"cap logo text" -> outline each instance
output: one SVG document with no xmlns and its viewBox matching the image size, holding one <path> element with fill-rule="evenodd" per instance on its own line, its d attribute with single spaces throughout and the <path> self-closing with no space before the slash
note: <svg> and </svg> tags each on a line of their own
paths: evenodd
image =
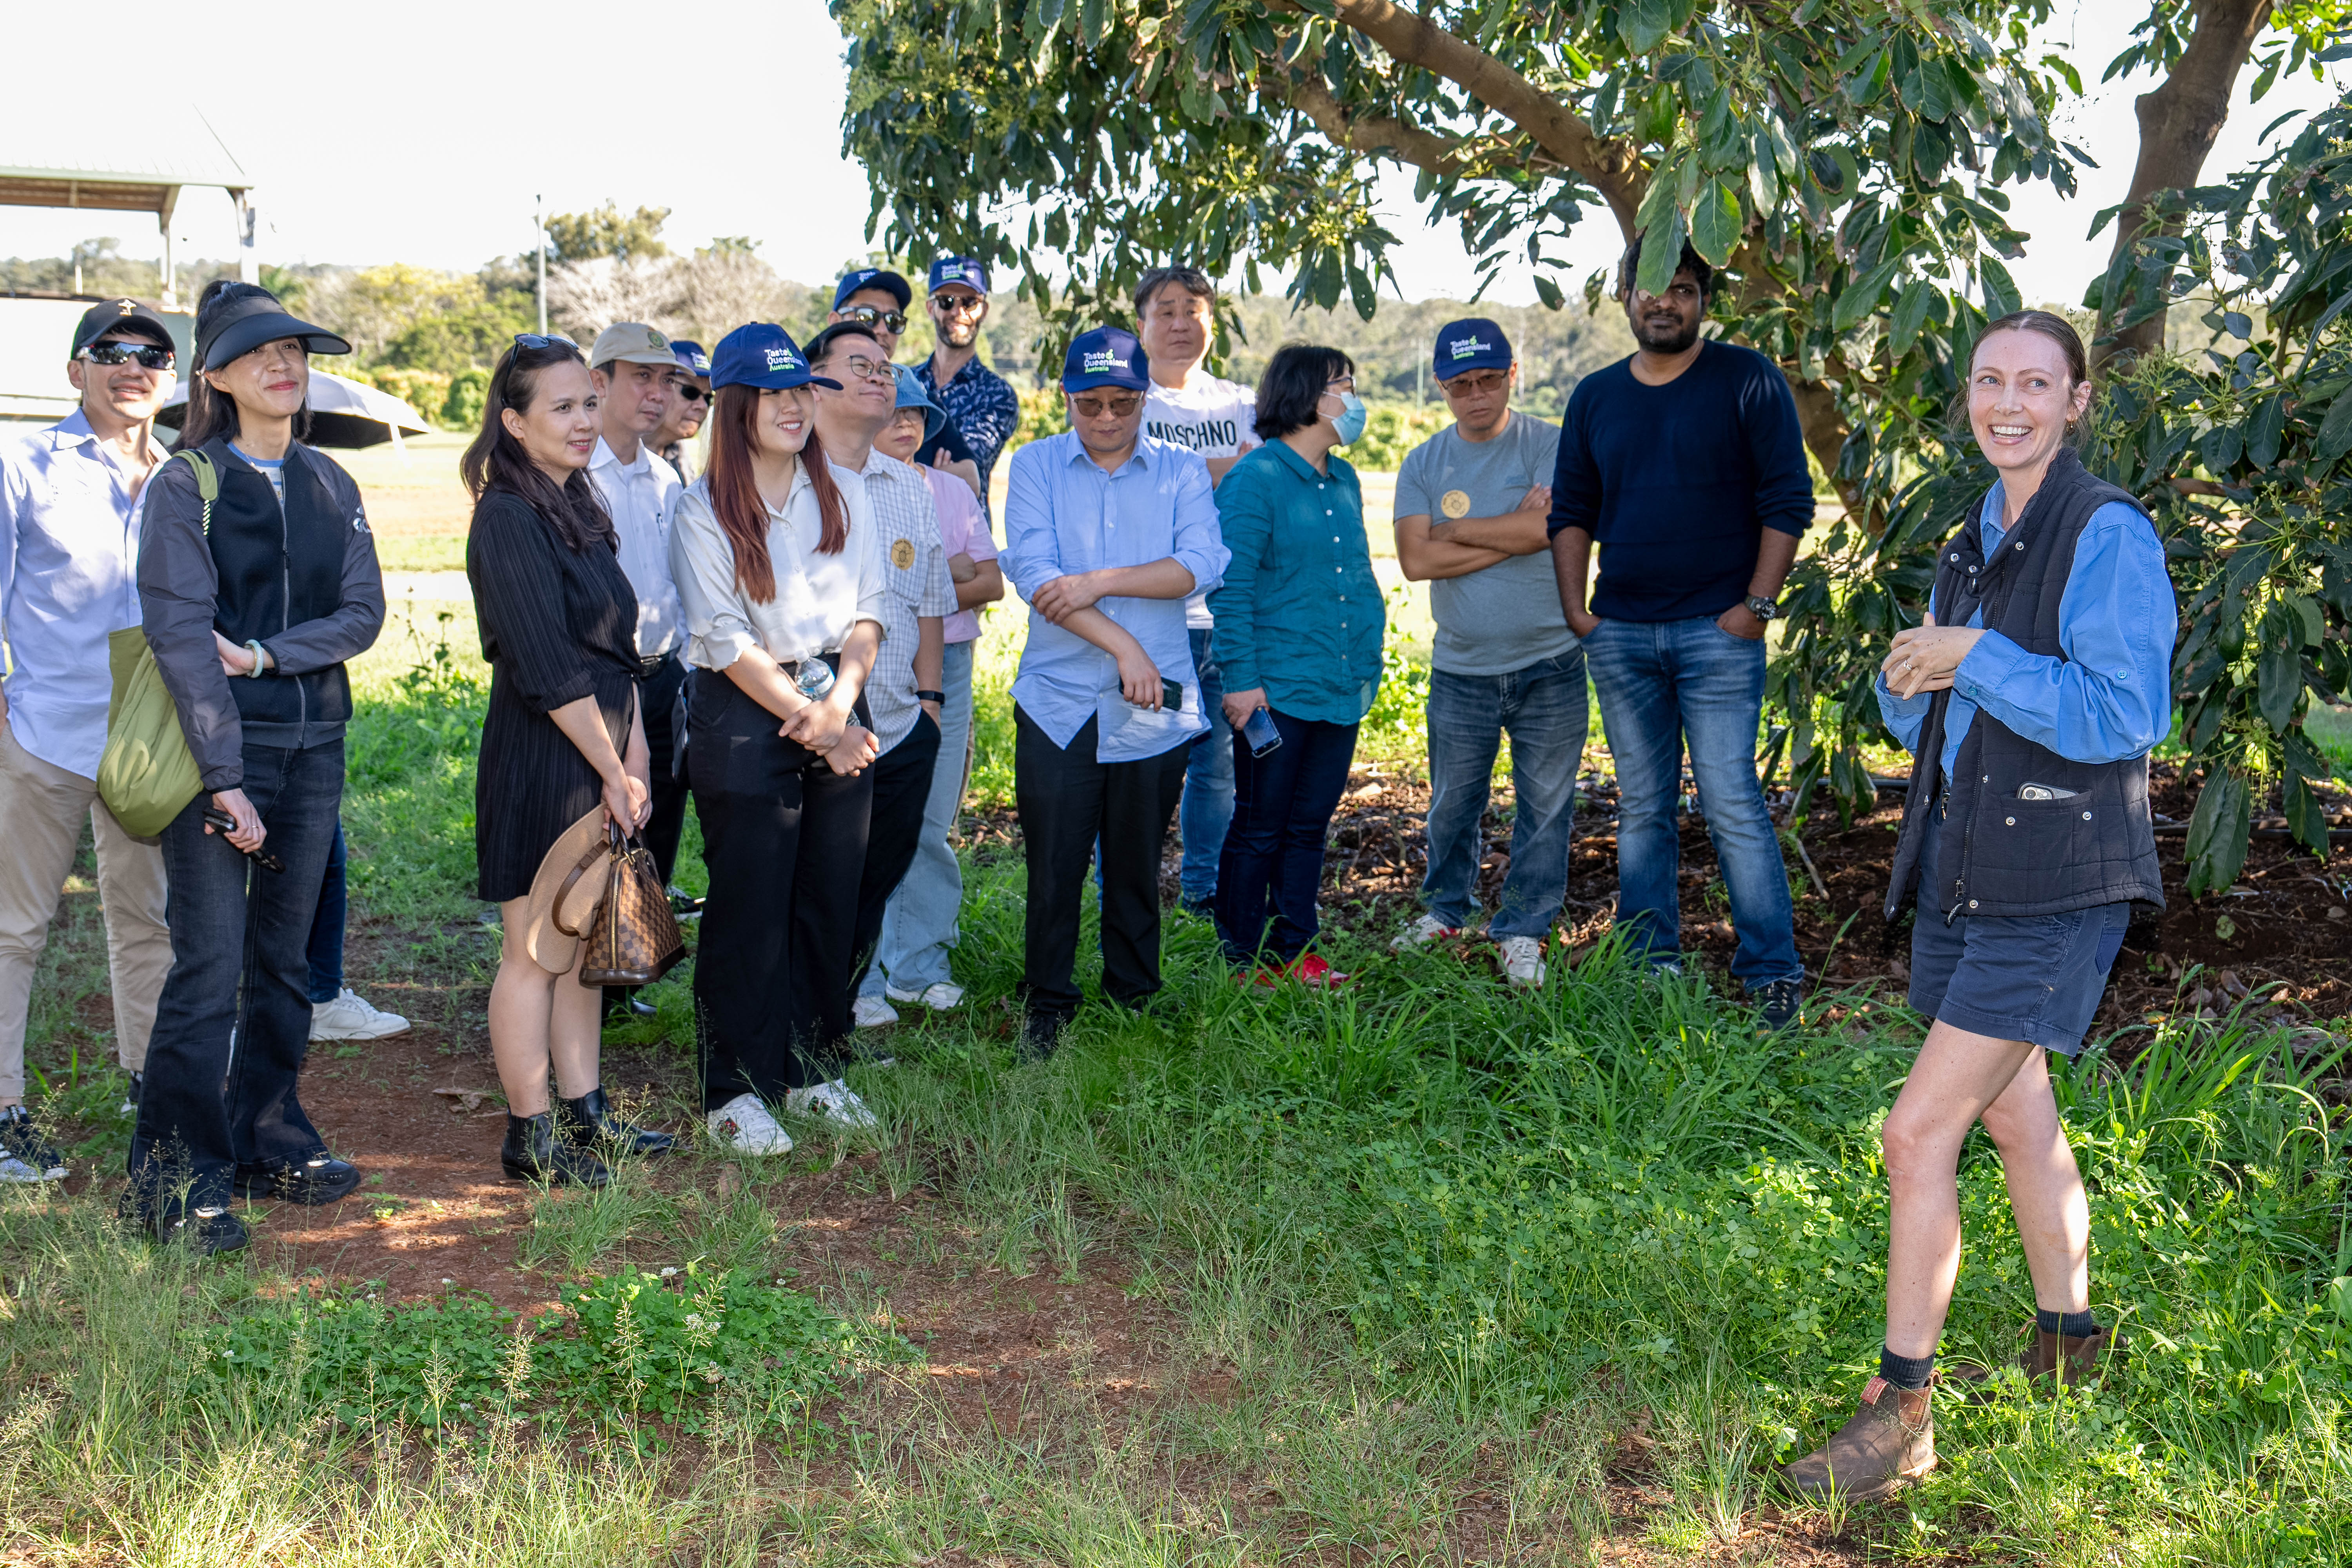
<svg viewBox="0 0 2352 1568">
<path fill-rule="evenodd" d="M 1496 345 L 1483 341 L 1474 334 L 1466 338 L 1454 340 L 1449 344 L 1452 357 L 1458 359 L 1469 357 L 1480 353 L 1492 351 Z"/>
</svg>

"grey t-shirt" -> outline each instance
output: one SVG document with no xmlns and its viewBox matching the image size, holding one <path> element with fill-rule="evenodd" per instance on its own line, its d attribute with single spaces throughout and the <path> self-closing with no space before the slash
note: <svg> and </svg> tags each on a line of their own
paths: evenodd
<svg viewBox="0 0 2352 1568">
<path fill-rule="evenodd" d="M 1431 604 L 1436 626 L 1432 661 L 1435 669 L 1465 676 L 1502 676 L 1569 652 L 1579 644 L 1562 614 L 1551 555 L 1541 552 L 1511 558 L 1475 573 L 1430 582 Z M 1489 441 L 1473 444 L 1450 426 L 1411 452 L 1402 465 L 1395 487 L 1395 516 L 1427 515 L 1433 523 L 1464 517 L 1490 518 L 1513 512 L 1530 489 L 1551 483 L 1561 428 L 1514 409 L 1505 428 Z"/>
</svg>

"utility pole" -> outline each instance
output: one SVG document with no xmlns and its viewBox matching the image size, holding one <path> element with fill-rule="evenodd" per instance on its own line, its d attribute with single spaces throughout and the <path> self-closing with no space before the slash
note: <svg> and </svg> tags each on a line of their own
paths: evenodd
<svg viewBox="0 0 2352 1568">
<path fill-rule="evenodd" d="M 535 222 L 538 233 L 538 280 L 537 294 L 538 314 L 538 332 L 543 337 L 548 331 L 546 278 L 546 236 L 543 195 L 535 195 Z"/>
</svg>

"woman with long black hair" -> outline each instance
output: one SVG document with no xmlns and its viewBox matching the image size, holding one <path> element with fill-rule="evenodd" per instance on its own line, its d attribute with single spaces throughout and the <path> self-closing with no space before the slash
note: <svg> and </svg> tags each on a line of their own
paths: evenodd
<svg viewBox="0 0 2352 1568">
<path fill-rule="evenodd" d="M 318 1205 L 355 1190 L 360 1171 L 331 1154 L 296 1095 L 311 1023 L 306 946 L 338 821 L 352 696 L 344 663 L 373 645 L 385 615 L 381 576 L 358 489 L 343 468 L 298 439 L 306 427 L 310 353 L 350 353 L 344 339 L 288 314 L 269 292 L 224 279 L 206 286 L 197 307 L 195 370 L 180 453 L 146 488 L 138 576 L 143 627 L 200 774 L 200 792 L 162 833 L 173 963 L 161 995 L 130 1154 L 124 1213 L 156 1236 L 208 1253 L 239 1249 L 247 1237 L 229 1205 L 233 1194 Z"/>
<path fill-rule="evenodd" d="M 857 538 L 817 434 L 813 384 L 828 387 L 781 327 L 753 323 L 727 334 L 714 353 L 709 468 L 679 501 L 670 541 L 671 566 L 688 625 L 688 773 L 709 874 L 695 978 L 704 1110 L 715 1138 L 743 1153 L 782 1153 L 793 1147 L 771 1107 L 855 1126 L 871 1125 L 871 1114 L 840 1079 L 841 1045 L 849 1034 L 853 931 L 866 848 L 877 744 L 860 700 L 879 647 L 887 578 L 871 540 Z"/>
<path fill-rule="evenodd" d="M 576 943 L 571 970 L 551 973 L 530 951 L 530 894 L 543 860 L 565 830 L 602 804 L 605 820 L 635 832 L 650 816 L 649 760 L 637 693 L 636 599 L 617 559 L 615 531 L 586 472 L 598 441 L 597 399 L 584 356 L 567 338 L 523 334 L 502 355 L 491 376 L 482 428 L 461 460 L 461 476 L 476 501 L 466 556 L 492 688 L 478 769 L 476 836 L 480 897 L 500 906 L 504 941 L 488 1010 L 492 1048 L 509 1107 L 500 1164 L 510 1177 L 600 1187 L 610 1178 L 605 1154 L 664 1152 L 674 1140 L 618 1119 L 601 1087 L 600 989 L 578 983 Z M 551 1107 L 548 1081 L 551 1064 L 558 1094 Z"/>
</svg>

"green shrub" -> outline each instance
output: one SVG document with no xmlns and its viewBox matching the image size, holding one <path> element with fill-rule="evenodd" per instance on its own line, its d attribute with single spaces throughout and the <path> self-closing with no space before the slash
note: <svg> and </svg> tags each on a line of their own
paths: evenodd
<svg viewBox="0 0 2352 1568">
<path fill-rule="evenodd" d="M 1017 391 L 1020 416 L 1016 430 L 1005 444 L 1003 454 L 1006 457 L 1029 442 L 1066 431 L 1069 426 L 1063 393 L 1057 384 Z"/>
<path fill-rule="evenodd" d="M 1450 412 L 1442 405 L 1422 405 L 1381 403 L 1370 405 L 1364 435 L 1341 451 L 1347 461 L 1359 471 L 1389 473 L 1398 470 L 1406 454 L 1453 423 Z"/>
<path fill-rule="evenodd" d="M 451 377 L 445 373 L 380 365 L 360 373 L 358 377 L 382 391 L 402 399 L 427 423 L 434 423 L 449 400 Z"/>
<path fill-rule="evenodd" d="M 447 394 L 439 411 L 438 421 L 445 428 L 469 432 L 479 428 L 486 407 L 491 372 L 478 367 L 470 367 L 457 372 L 451 376 Z"/>
</svg>

